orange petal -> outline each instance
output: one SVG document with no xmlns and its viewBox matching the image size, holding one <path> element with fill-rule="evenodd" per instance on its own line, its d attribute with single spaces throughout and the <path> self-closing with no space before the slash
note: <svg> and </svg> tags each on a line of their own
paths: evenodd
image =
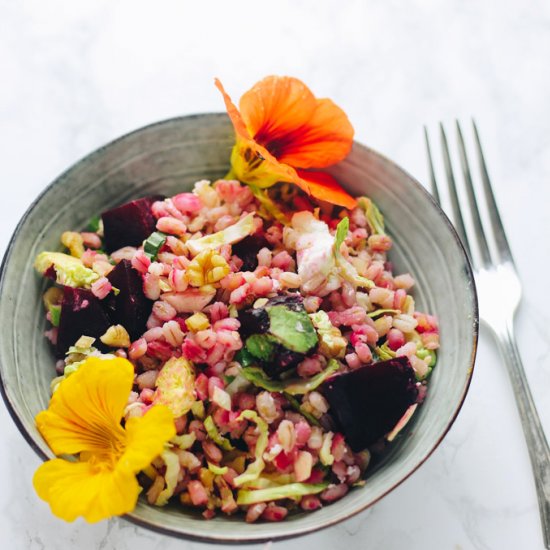
<svg viewBox="0 0 550 550">
<path fill-rule="evenodd" d="M 332 176 L 326 173 L 297 170 L 298 177 L 293 181 L 307 193 L 316 198 L 330 203 L 352 209 L 357 205 L 356 199 L 347 193 Z"/>
<path fill-rule="evenodd" d="M 251 89 L 242 96 L 239 105 L 243 119 L 249 131 L 256 141 L 267 148 L 273 154 L 278 157 L 288 140 L 293 140 L 293 134 L 305 125 L 314 113 L 316 106 L 316 101 L 314 96 L 306 85 L 298 79 L 290 77 L 268 76 L 254 85 Z"/>
<path fill-rule="evenodd" d="M 278 158 L 279 161 L 300 168 L 323 168 L 339 162 L 349 154 L 353 141 L 354 130 L 346 114 L 338 106 L 328 99 L 319 99 L 317 103 L 315 112 L 306 125 L 296 132 L 293 139 L 288 141 L 282 153 Z"/>
<path fill-rule="evenodd" d="M 235 130 L 237 134 L 243 138 L 249 139 L 250 135 L 246 128 L 241 115 L 232 101 L 230 97 L 226 92 L 220 80 L 216 78 L 215 81 L 215 85 L 222 94 L 225 104 L 227 112 L 230 118 Z"/>
<path fill-rule="evenodd" d="M 281 162 L 298 168 L 326 167 L 343 159 L 350 152 L 354 131 L 345 113 L 329 99 L 316 99 L 307 86 L 297 78 L 270 76 L 259 82 L 243 95 L 240 101 L 242 119 L 253 138 Z"/>
</svg>

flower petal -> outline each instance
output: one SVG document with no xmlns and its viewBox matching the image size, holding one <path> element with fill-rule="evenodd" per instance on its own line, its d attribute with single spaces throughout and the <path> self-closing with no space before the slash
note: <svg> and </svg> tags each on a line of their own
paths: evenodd
<svg viewBox="0 0 550 550">
<path fill-rule="evenodd" d="M 302 188 L 305 192 L 318 199 L 350 209 L 354 208 L 357 204 L 356 199 L 347 193 L 340 185 L 335 178 L 328 174 L 323 172 L 317 172 L 297 170 L 297 178 L 293 181 Z"/>
<path fill-rule="evenodd" d="M 232 101 L 230 97 L 226 92 L 220 80 L 216 78 L 215 81 L 215 85 L 222 94 L 225 104 L 227 112 L 230 118 L 236 132 L 238 136 L 248 139 L 250 138 L 250 134 L 247 130 L 241 115 Z"/>
<path fill-rule="evenodd" d="M 231 159 L 232 173 L 236 179 L 248 184 L 263 188 L 269 187 L 280 181 L 291 182 L 296 178 L 296 171 L 291 167 L 281 163 L 263 147 L 251 139 L 245 139 L 238 137 L 232 152 Z"/>
<path fill-rule="evenodd" d="M 89 357 L 74 374 L 63 380 L 52 397 L 48 410 L 38 414 L 36 418 L 37 427 L 55 454 L 74 454 L 84 451 L 99 453 L 111 453 L 113 448 L 123 444 L 125 435 L 120 423 L 124 409 L 133 384 L 134 370 L 130 362 L 122 358 L 104 359 Z"/>
<path fill-rule="evenodd" d="M 101 469 L 91 462 L 71 462 L 60 459 L 53 459 L 40 466 L 34 475 L 33 482 L 34 487 L 39 497 L 49 503 L 52 512 L 55 516 L 70 522 L 81 516 L 87 521 L 93 523 L 117 515 L 121 515 L 131 512 L 135 507 L 140 490 L 138 483 L 134 475 L 122 470 L 116 470 Z"/>
<path fill-rule="evenodd" d="M 130 473 L 137 473 L 148 465 L 163 452 L 164 446 L 176 433 L 173 414 L 166 406 L 154 406 L 142 417 L 132 417 L 126 423 L 126 432 L 127 438 L 125 451 L 120 459 L 118 467 Z"/>
<path fill-rule="evenodd" d="M 294 134 L 307 124 L 310 117 L 314 115 L 316 104 L 315 97 L 306 85 L 298 79 L 290 77 L 268 76 L 257 83 L 241 97 L 239 105 L 242 117 L 252 137 L 277 157 L 288 141 L 294 138 Z"/>
<path fill-rule="evenodd" d="M 322 168 L 333 164 L 343 159 L 349 152 L 352 145 L 354 130 L 345 112 L 329 99 L 316 99 L 307 86 L 297 78 L 269 76 L 256 84 L 241 97 L 240 104 L 241 117 L 254 140 L 265 148 L 281 162 L 296 168 Z"/>
<path fill-rule="evenodd" d="M 338 106 L 328 99 L 319 99 L 313 114 L 305 126 L 295 132 L 292 140 L 288 139 L 285 146 L 277 157 L 279 161 L 298 168 L 323 168 L 339 162 L 349 154 L 353 142 L 354 130 L 346 114 Z"/>
</svg>

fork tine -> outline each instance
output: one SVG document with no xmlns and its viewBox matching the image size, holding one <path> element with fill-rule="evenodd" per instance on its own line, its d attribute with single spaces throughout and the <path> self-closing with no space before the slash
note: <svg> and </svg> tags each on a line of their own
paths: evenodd
<svg viewBox="0 0 550 550">
<path fill-rule="evenodd" d="M 477 239 L 483 265 L 488 267 L 491 263 L 491 256 L 483 228 L 474 190 L 466 151 L 462 133 L 458 120 L 455 120 L 460 160 L 469 204 L 475 232 Z"/>
<path fill-rule="evenodd" d="M 433 163 L 429 141 L 427 128 L 428 127 L 424 126 L 424 133 L 426 149 L 428 161 L 428 165 L 430 174 L 430 191 L 437 204 L 441 205 L 440 197 L 435 177 L 435 173 Z"/>
<path fill-rule="evenodd" d="M 451 202 L 455 226 L 459 235 L 470 258 L 472 258 L 471 251 L 464 224 L 463 218 L 461 214 L 456 186 L 452 168 L 448 146 L 446 135 L 442 123 L 440 124 L 441 145 Z"/>
<path fill-rule="evenodd" d="M 499 257 L 503 261 L 509 261 L 513 264 L 513 258 L 506 236 L 502 222 L 493 192 L 485 161 L 480 141 L 478 130 L 474 119 L 472 119 L 472 123 L 475 139 L 478 159 L 484 191 L 487 203 L 491 225 L 493 231 Z"/>
</svg>

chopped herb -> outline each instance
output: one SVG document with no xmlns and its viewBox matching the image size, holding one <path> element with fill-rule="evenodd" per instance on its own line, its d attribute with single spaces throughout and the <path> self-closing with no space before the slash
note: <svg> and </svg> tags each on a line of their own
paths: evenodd
<svg viewBox="0 0 550 550">
<path fill-rule="evenodd" d="M 165 233 L 159 231 L 155 231 L 145 240 L 143 246 L 144 252 L 148 258 L 152 261 L 156 260 L 159 252 L 166 241 L 167 237 Z"/>
</svg>

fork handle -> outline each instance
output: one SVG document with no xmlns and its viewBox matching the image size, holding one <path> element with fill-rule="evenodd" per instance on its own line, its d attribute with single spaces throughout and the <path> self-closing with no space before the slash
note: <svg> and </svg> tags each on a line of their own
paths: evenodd
<svg viewBox="0 0 550 550">
<path fill-rule="evenodd" d="M 514 333 L 513 319 L 511 319 L 497 335 L 500 347 L 508 369 L 517 403 L 534 475 L 543 531 L 545 547 L 550 550 L 550 450 L 530 391 L 521 359 L 518 350 Z"/>
</svg>

